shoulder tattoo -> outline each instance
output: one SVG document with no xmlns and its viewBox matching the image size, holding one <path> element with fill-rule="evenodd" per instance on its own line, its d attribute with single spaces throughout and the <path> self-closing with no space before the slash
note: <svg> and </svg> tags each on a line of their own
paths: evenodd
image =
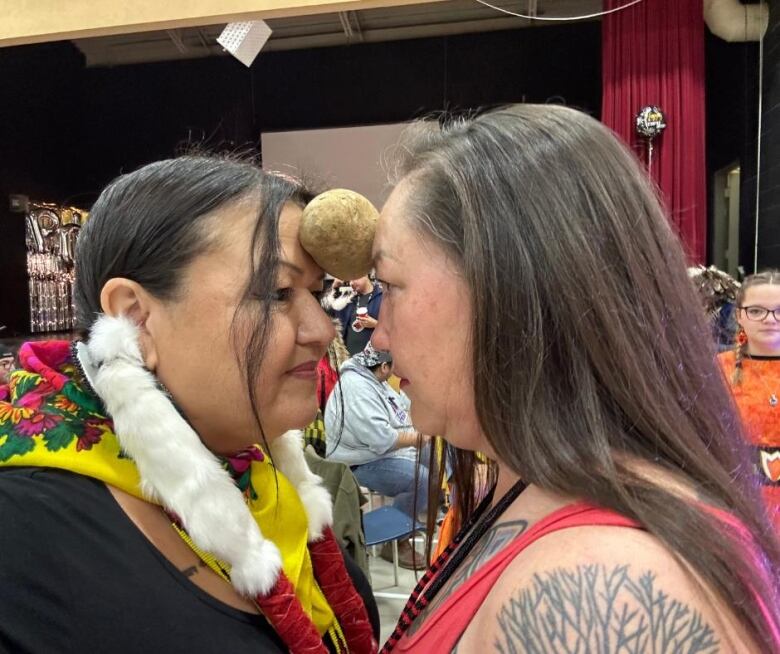
<svg viewBox="0 0 780 654">
<path fill-rule="evenodd" d="M 438 608 L 460 586 L 468 579 L 486 562 L 495 554 L 527 529 L 528 523 L 524 520 L 514 520 L 495 525 L 487 531 L 445 583 L 432 601 L 415 620 L 409 628 L 407 633 L 411 636 L 417 631 L 426 618 Z"/>
<path fill-rule="evenodd" d="M 720 644 L 712 627 L 704 621 L 700 613 L 684 603 L 674 598 L 656 585 L 656 575 L 649 571 L 637 576 L 630 573 L 629 566 L 580 565 L 573 569 L 557 569 L 535 575 L 529 585 L 517 591 L 501 608 L 497 617 L 498 635 L 494 643 L 494 651 L 503 654 L 536 653 L 586 654 L 591 652 L 603 654 L 715 654 L 721 651 Z"/>
</svg>

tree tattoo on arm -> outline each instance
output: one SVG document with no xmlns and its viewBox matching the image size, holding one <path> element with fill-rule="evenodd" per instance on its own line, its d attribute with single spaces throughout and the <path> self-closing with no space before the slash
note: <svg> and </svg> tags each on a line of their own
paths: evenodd
<svg viewBox="0 0 780 654">
<path fill-rule="evenodd" d="M 716 654 L 721 651 L 715 632 L 702 618 L 700 613 L 657 587 L 655 574 L 649 571 L 637 577 L 629 574 L 629 566 L 580 565 L 573 569 L 558 569 L 534 575 L 532 585 L 518 591 L 500 610 L 498 616 L 499 635 L 494 642 L 495 651 L 501 654 L 591 654 Z"/>
</svg>

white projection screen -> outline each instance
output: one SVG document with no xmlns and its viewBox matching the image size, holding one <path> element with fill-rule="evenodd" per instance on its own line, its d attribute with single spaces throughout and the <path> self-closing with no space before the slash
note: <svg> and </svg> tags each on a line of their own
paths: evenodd
<svg viewBox="0 0 780 654">
<path fill-rule="evenodd" d="M 387 173 L 382 164 L 383 158 L 396 143 L 406 123 L 380 125 L 263 133 L 261 139 L 263 168 L 302 176 L 333 188 L 339 187 L 352 189 L 366 196 L 380 209 L 390 191 L 387 180 Z"/>
</svg>

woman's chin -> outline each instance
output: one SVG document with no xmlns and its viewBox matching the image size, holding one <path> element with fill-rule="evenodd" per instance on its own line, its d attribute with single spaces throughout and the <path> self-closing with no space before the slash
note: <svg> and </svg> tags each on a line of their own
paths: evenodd
<svg viewBox="0 0 780 654">
<path fill-rule="evenodd" d="M 415 412 L 414 404 L 412 404 L 411 413 L 411 422 L 417 432 L 428 435 L 442 435 L 444 432 L 444 421 L 438 417 L 428 414 L 423 411 L 419 411 Z"/>
<path fill-rule="evenodd" d="M 774 333 L 764 333 L 759 335 L 753 341 L 760 349 L 772 354 L 773 355 L 780 354 L 780 336 Z"/>
<path fill-rule="evenodd" d="M 304 409 L 300 407 L 292 414 L 287 414 L 285 423 L 288 425 L 282 432 L 283 433 L 293 430 L 303 430 L 313 422 L 317 416 L 318 406 L 315 399 L 315 401 L 311 402 L 311 406 Z"/>
</svg>

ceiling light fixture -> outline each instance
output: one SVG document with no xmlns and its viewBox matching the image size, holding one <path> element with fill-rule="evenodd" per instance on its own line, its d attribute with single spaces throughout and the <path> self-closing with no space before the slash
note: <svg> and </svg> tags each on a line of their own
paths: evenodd
<svg viewBox="0 0 780 654">
<path fill-rule="evenodd" d="M 236 22 L 227 24 L 217 39 L 218 43 L 228 52 L 249 68 L 271 35 L 272 30 L 263 20 L 258 21 Z"/>
</svg>

